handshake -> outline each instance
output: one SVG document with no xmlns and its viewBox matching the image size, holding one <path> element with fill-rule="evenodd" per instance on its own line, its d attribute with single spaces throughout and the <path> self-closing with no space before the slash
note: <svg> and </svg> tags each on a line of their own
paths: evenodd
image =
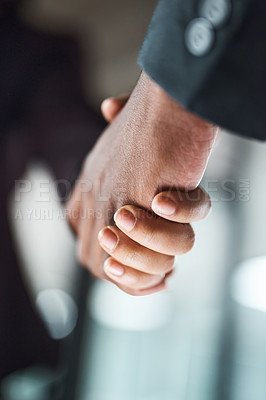
<svg viewBox="0 0 266 400">
<path fill-rule="evenodd" d="M 67 206 L 69 222 L 78 238 L 78 260 L 98 278 L 111 280 L 124 291 L 132 295 L 145 295 L 165 289 L 167 278 L 173 273 L 175 256 L 188 252 L 194 245 L 194 233 L 190 223 L 202 219 L 207 216 L 210 210 L 210 198 L 198 185 L 204 172 L 217 132 L 216 127 L 185 110 L 146 75 L 142 74 L 131 96 L 107 99 L 102 103 L 102 112 L 109 124 L 84 162 L 83 168 Z"/>
</svg>

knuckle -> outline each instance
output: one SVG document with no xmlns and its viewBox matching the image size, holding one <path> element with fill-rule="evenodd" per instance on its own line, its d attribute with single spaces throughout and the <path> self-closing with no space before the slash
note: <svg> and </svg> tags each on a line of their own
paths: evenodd
<svg viewBox="0 0 266 400">
<path fill-rule="evenodd" d="M 170 272 L 173 269 L 175 261 L 175 257 L 173 256 L 164 256 L 164 262 L 161 264 L 160 271 L 162 274 L 166 274 Z"/>
<path fill-rule="evenodd" d="M 193 247 L 195 243 L 195 233 L 191 225 L 187 224 L 186 228 L 185 245 L 185 250 L 186 252 L 190 251 Z"/>
</svg>

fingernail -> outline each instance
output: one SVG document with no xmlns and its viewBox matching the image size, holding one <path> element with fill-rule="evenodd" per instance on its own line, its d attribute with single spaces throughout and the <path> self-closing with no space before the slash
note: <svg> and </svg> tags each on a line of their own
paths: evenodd
<svg viewBox="0 0 266 400">
<path fill-rule="evenodd" d="M 102 108 L 108 108 L 110 105 L 112 101 L 111 98 L 108 98 L 104 100 L 101 105 Z"/>
<path fill-rule="evenodd" d="M 173 214 L 176 210 L 176 205 L 170 198 L 166 197 L 157 197 L 153 200 L 152 205 L 152 209 L 157 212 L 161 214 L 167 215 L 169 216 Z"/>
<path fill-rule="evenodd" d="M 117 225 L 126 231 L 129 232 L 133 229 L 136 223 L 136 218 L 134 214 L 132 212 L 125 208 L 122 209 L 117 211 L 114 216 L 114 219 Z"/>
<path fill-rule="evenodd" d="M 99 232 L 99 240 L 103 245 L 104 247 L 110 251 L 113 251 L 117 245 L 119 240 L 118 236 L 109 228 L 105 228 Z"/>
<path fill-rule="evenodd" d="M 119 264 L 113 261 L 107 260 L 104 265 L 104 269 L 105 271 L 108 275 L 110 274 L 121 277 L 124 273 L 124 267 Z"/>
</svg>

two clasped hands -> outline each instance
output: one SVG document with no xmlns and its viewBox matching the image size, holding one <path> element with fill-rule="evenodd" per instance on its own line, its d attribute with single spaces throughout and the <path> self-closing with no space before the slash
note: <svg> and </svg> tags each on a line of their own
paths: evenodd
<svg viewBox="0 0 266 400">
<path fill-rule="evenodd" d="M 143 73 L 130 97 L 107 99 L 102 105 L 102 113 L 110 124 L 103 133 L 84 163 L 83 169 L 67 206 L 69 221 L 78 238 L 78 260 L 99 279 L 109 279 L 125 292 L 134 295 L 145 295 L 165 289 L 167 277 L 173 272 L 175 256 L 188 252 L 194 245 L 194 233 L 190 223 L 205 218 L 210 210 L 210 198 L 198 185 L 204 172 L 217 132 L 216 127 L 185 110 L 146 75 Z"/>
</svg>

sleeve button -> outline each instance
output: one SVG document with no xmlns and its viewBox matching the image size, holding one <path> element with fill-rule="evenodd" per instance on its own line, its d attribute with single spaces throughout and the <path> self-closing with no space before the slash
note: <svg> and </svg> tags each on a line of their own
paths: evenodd
<svg viewBox="0 0 266 400">
<path fill-rule="evenodd" d="M 214 30 L 211 23 L 207 19 L 203 18 L 196 18 L 191 21 L 188 25 L 185 32 L 185 40 L 186 46 L 188 50 L 192 55 L 197 56 L 202 56 L 208 54 L 214 44 L 215 36 Z"/>
<path fill-rule="evenodd" d="M 204 0 L 201 4 L 199 8 L 199 13 L 200 17 L 203 17 L 207 19 L 212 24 L 214 28 L 221 28 L 227 21 L 230 16 L 231 12 L 231 4 L 230 0 Z"/>
</svg>

